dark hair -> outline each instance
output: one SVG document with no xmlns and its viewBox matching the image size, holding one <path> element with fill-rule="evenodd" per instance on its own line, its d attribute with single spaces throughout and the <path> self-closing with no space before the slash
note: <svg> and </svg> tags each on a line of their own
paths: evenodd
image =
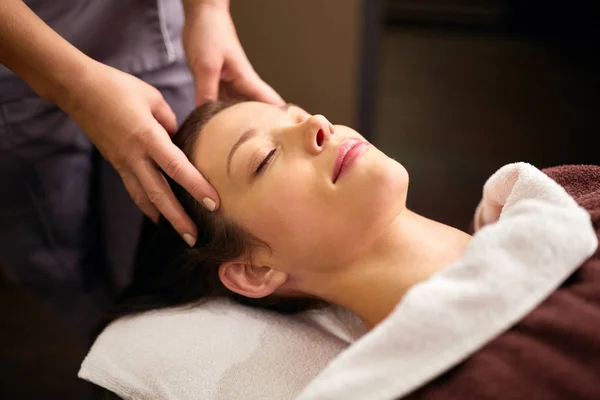
<svg viewBox="0 0 600 400">
<path fill-rule="evenodd" d="M 217 297 L 227 297 L 245 305 L 291 314 L 324 305 L 322 301 L 316 299 L 273 295 L 258 299 L 242 296 L 227 289 L 220 280 L 218 270 L 221 263 L 233 260 L 260 246 L 268 248 L 268 244 L 262 242 L 245 230 L 225 217 L 220 211 L 212 212 L 205 210 L 185 189 L 165 175 L 176 197 L 197 226 L 198 232 L 197 242 L 193 248 L 189 248 L 167 220 L 161 219 L 156 226 L 149 219 L 145 220 L 136 258 L 132 283 L 124 290 L 115 306 L 109 311 L 100 325 L 100 331 L 115 319 L 128 315 L 158 309 L 183 305 L 194 305 L 206 299 Z M 219 112 L 242 101 L 240 100 L 209 102 L 195 109 L 182 124 L 173 138 L 173 142 L 181 149 L 188 159 L 192 157 L 198 137 L 206 123 Z"/>
</svg>

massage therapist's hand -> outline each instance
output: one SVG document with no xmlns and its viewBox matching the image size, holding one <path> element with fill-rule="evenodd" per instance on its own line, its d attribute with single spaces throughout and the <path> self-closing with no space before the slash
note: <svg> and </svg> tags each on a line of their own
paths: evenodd
<svg viewBox="0 0 600 400">
<path fill-rule="evenodd" d="M 229 0 L 183 0 L 185 15 L 185 22 L 182 34 L 184 48 L 189 67 L 195 77 L 196 87 L 196 104 L 200 105 L 207 101 L 218 99 L 220 84 L 224 83 L 227 90 L 259 101 L 275 104 L 282 104 L 283 100 L 273 89 L 260 78 L 250 63 L 239 41 L 229 10 Z"/>
<path fill-rule="evenodd" d="M 191 246 L 197 236 L 196 226 L 187 215 L 159 171 L 158 166 L 209 209 L 217 209 L 219 202 L 217 193 L 188 160 L 179 148 L 172 143 L 169 133 L 174 133 L 177 128 L 176 117 L 157 89 L 133 76 L 103 64 L 92 61 L 83 79 L 78 79 L 77 87 L 73 88 L 67 103 L 60 105 L 74 120 L 118 172 L 133 200 L 147 216 L 156 221 L 160 212 Z"/>
</svg>

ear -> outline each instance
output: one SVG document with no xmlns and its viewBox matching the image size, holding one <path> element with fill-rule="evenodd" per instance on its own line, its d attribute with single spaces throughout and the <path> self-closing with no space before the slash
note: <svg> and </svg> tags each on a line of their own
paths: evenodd
<svg viewBox="0 0 600 400">
<path fill-rule="evenodd" d="M 252 298 L 261 298 L 269 295 L 273 293 L 287 281 L 288 277 L 287 273 L 279 271 L 267 266 L 257 267 L 253 266 L 250 262 L 238 261 L 232 261 L 221 264 L 219 268 L 219 276 L 222 283 L 230 290 L 241 295 Z"/>
</svg>

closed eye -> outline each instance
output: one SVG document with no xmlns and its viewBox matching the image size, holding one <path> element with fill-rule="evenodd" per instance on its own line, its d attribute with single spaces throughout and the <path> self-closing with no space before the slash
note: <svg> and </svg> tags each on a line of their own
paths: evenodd
<svg viewBox="0 0 600 400">
<path fill-rule="evenodd" d="M 257 168 L 255 172 L 255 175 L 259 175 L 264 168 L 269 165 L 272 159 L 276 152 L 276 149 L 272 149 L 260 164 Z"/>
</svg>

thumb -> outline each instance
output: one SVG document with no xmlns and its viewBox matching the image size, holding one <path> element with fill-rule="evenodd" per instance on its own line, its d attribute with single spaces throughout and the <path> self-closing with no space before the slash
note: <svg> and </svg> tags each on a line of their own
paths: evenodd
<svg viewBox="0 0 600 400">
<path fill-rule="evenodd" d="M 196 93 L 196 105 L 199 106 L 209 101 L 217 100 L 218 96 L 219 87 L 221 75 L 221 65 L 217 66 L 213 66 L 201 67 L 197 68 L 193 71 L 195 79 Z"/>
<path fill-rule="evenodd" d="M 248 66 L 245 73 L 241 73 L 230 80 L 229 84 L 234 91 L 246 97 L 259 101 L 276 105 L 284 104 L 285 102 L 277 92 L 269 85 L 261 79 L 251 66 Z"/>
<path fill-rule="evenodd" d="M 152 114 L 159 124 L 171 135 L 175 134 L 178 125 L 176 116 L 169 105 L 163 100 L 156 105 L 152 110 Z"/>
</svg>

